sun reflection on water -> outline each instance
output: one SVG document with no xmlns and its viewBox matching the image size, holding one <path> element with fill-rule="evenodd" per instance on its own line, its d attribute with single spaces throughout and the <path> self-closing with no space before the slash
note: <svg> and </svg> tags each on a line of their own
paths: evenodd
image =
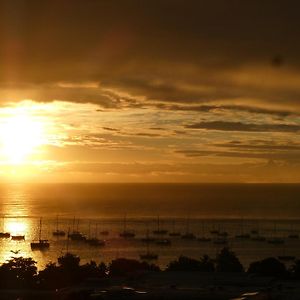
<svg viewBox="0 0 300 300">
<path fill-rule="evenodd" d="M 10 238 L 4 238 L 0 239 L 0 264 L 5 262 L 13 257 L 17 257 L 21 256 L 26 257 L 31 257 L 30 249 L 30 245 L 27 241 L 31 238 L 30 234 L 32 226 L 30 218 L 27 217 L 29 213 L 29 209 L 28 198 L 25 186 L 21 184 L 7 184 L 3 189 L 0 201 L 0 209 L 2 218 L 0 220 L 0 231 L 10 233 L 11 236 L 24 235 L 26 240 L 15 241 Z"/>
<path fill-rule="evenodd" d="M 18 220 L 11 219 L 13 220 L 8 220 L 5 224 L 5 231 L 8 232 L 12 235 L 25 235 L 26 232 L 28 228 L 28 224 L 22 220 Z"/>
</svg>

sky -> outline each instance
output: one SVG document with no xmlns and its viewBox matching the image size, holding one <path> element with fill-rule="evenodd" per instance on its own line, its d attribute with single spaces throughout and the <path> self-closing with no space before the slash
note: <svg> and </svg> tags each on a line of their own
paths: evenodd
<svg viewBox="0 0 300 300">
<path fill-rule="evenodd" d="M 0 181 L 14 180 L 43 182 L 300 182 L 300 5 L 298 1 L 264 0 L 241 1 L 229 0 L 166 0 L 162 1 L 114 0 L 67 0 L 22 1 L 0 0 Z"/>
</svg>

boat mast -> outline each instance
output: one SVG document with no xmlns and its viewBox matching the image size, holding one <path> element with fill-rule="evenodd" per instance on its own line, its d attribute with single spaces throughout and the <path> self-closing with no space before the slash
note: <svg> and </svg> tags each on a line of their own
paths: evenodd
<svg viewBox="0 0 300 300">
<path fill-rule="evenodd" d="M 146 244 L 147 256 L 149 253 L 149 230 L 147 227 L 146 240 Z M 148 225 L 147 226 L 148 228 Z"/>
<path fill-rule="evenodd" d="M 190 233 L 189 232 L 189 214 L 187 218 L 186 229 L 186 234 Z"/>
<path fill-rule="evenodd" d="M 42 218 L 40 218 L 40 222 L 39 235 L 39 240 L 41 240 L 41 236 L 42 226 Z"/>
<path fill-rule="evenodd" d="M 123 227 L 125 233 L 126 231 L 126 226 L 127 228 L 126 220 L 127 222 L 126 214 L 125 213 L 124 218 Z"/>
</svg>

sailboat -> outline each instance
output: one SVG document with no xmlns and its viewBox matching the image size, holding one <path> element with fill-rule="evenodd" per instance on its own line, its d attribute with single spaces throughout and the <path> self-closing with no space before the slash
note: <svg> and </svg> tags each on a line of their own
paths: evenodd
<svg viewBox="0 0 300 300">
<path fill-rule="evenodd" d="M 268 240 L 268 243 L 276 245 L 284 244 L 285 243 L 284 239 L 281 238 L 276 236 L 277 229 L 276 222 L 274 224 L 274 237 Z"/>
<path fill-rule="evenodd" d="M 53 236 L 64 236 L 66 235 L 65 231 L 58 229 L 58 222 L 59 224 L 58 219 L 58 215 L 56 218 L 56 230 L 52 232 Z"/>
<path fill-rule="evenodd" d="M 214 244 L 219 245 L 227 245 L 228 243 L 228 239 L 226 238 L 219 238 L 221 237 L 214 239 L 213 242 Z"/>
<path fill-rule="evenodd" d="M 100 232 L 100 234 L 105 236 L 109 235 L 109 231 L 105 230 L 104 230 Z"/>
<path fill-rule="evenodd" d="M 299 235 L 296 231 L 296 230 L 293 229 L 293 223 L 291 223 L 291 231 L 289 235 L 288 236 L 289 239 L 299 239 Z"/>
<path fill-rule="evenodd" d="M 15 233 L 17 234 L 11 235 L 11 240 L 16 241 L 24 241 L 25 239 L 25 235 L 23 234 L 19 234 Z"/>
<path fill-rule="evenodd" d="M 180 232 L 176 231 L 175 230 L 175 222 L 173 219 L 172 224 L 172 232 L 169 233 L 169 236 L 174 237 L 179 236 L 182 234 Z"/>
<path fill-rule="evenodd" d="M 202 219 L 202 236 L 197 238 L 198 241 L 201 242 L 210 242 L 212 239 L 208 237 L 205 236 L 204 222 Z"/>
<path fill-rule="evenodd" d="M 125 214 L 123 222 L 123 231 L 120 233 L 119 234 L 120 237 L 127 238 L 133 238 L 135 237 L 135 233 L 131 231 L 127 230 L 127 218 Z"/>
<path fill-rule="evenodd" d="M 11 234 L 9 232 L 5 232 L 4 229 L 1 233 L 0 231 L 0 238 L 10 238 Z M 4 216 L 3 218 L 3 230 L 4 228 Z"/>
<path fill-rule="evenodd" d="M 159 239 L 158 241 L 157 239 L 155 243 L 158 245 L 163 246 L 170 246 L 171 244 L 171 240 L 167 239 Z"/>
<path fill-rule="evenodd" d="M 153 231 L 153 234 L 158 235 L 164 235 L 168 233 L 168 231 L 164 229 L 161 229 L 160 226 L 160 218 L 161 217 L 157 216 L 157 229 Z"/>
<path fill-rule="evenodd" d="M 100 235 L 107 236 L 109 235 L 109 231 L 107 230 L 101 230 L 100 233 Z"/>
<path fill-rule="evenodd" d="M 25 240 L 25 235 L 11 235 L 11 240 L 18 241 Z"/>
<path fill-rule="evenodd" d="M 216 227 L 217 223 L 216 225 L 214 221 L 213 227 L 210 231 L 211 235 L 218 235 L 220 232 L 219 223 L 217 227 L 216 229 Z"/>
<path fill-rule="evenodd" d="M 189 217 L 187 218 L 186 229 L 186 233 L 181 236 L 182 239 L 191 240 L 197 239 L 196 238 L 196 236 L 192 233 L 189 231 Z"/>
<path fill-rule="evenodd" d="M 149 230 L 147 230 L 147 232 L 145 240 L 147 240 L 146 246 L 147 244 L 147 249 L 145 254 L 141 254 L 140 257 L 140 259 L 145 260 L 154 260 L 158 259 L 158 254 L 154 253 L 149 251 Z"/>
<path fill-rule="evenodd" d="M 262 242 L 266 241 L 266 237 L 262 236 L 260 232 L 261 232 L 260 227 L 259 221 L 257 221 L 256 229 L 251 230 L 251 234 L 252 234 L 251 240 L 255 242 Z"/>
<path fill-rule="evenodd" d="M 40 222 L 39 235 L 39 240 L 35 242 L 31 242 L 31 249 L 34 250 L 44 250 L 49 248 L 50 247 L 50 243 L 46 240 L 41 239 L 42 225 L 42 218 L 40 218 Z"/>
<path fill-rule="evenodd" d="M 236 235 L 235 238 L 238 239 L 250 239 L 250 234 L 246 233 L 244 233 L 244 221 L 242 218 L 241 223 L 241 233 Z"/>
<path fill-rule="evenodd" d="M 97 238 L 98 234 L 98 224 L 96 223 L 95 237 L 91 238 L 90 235 L 90 225 L 91 225 L 89 221 L 89 236 L 87 240 L 86 238 L 86 242 L 91 246 L 97 247 L 101 246 L 105 246 L 105 241 L 103 240 L 101 240 Z"/>
<path fill-rule="evenodd" d="M 151 243 L 155 242 L 156 240 L 156 238 L 150 236 L 149 233 L 149 225 L 147 222 L 147 233 L 145 237 L 141 238 L 141 241 L 148 244 Z"/>
<path fill-rule="evenodd" d="M 72 233 L 68 233 L 68 238 L 69 238 L 74 241 L 85 241 L 86 239 L 86 238 L 83 234 L 79 232 L 79 218 L 77 221 L 77 228 L 75 231 L 75 216 L 73 219 L 73 229 Z"/>
</svg>

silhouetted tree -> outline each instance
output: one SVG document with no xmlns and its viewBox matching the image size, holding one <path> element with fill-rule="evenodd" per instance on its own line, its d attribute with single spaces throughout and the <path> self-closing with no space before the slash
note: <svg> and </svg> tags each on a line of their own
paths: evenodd
<svg viewBox="0 0 300 300">
<path fill-rule="evenodd" d="M 77 270 L 79 267 L 80 261 L 80 257 L 77 256 L 71 253 L 66 253 L 66 254 L 58 258 L 58 265 L 62 267 L 63 269 L 71 271 L 73 270 Z"/>
<path fill-rule="evenodd" d="M 112 261 L 109 266 L 109 274 L 112 276 L 121 276 L 132 273 L 144 271 L 160 271 L 159 267 L 153 264 L 149 264 L 146 262 L 141 262 L 137 260 L 131 259 L 121 258 L 119 258 Z"/>
<path fill-rule="evenodd" d="M 189 257 L 181 256 L 176 260 L 170 262 L 166 269 L 166 271 L 195 271 L 210 272 L 214 271 L 214 264 L 212 260 L 206 255 L 205 255 L 200 259 L 202 260 L 197 260 Z"/>
<path fill-rule="evenodd" d="M 260 261 L 255 262 L 251 263 L 248 269 L 248 273 L 253 273 L 261 275 L 268 276 L 282 277 L 286 275 L 287 271 L 285 265 L 278 260 L 278 259 L 271 257 L 272 258 L 267 258 Z"/>
<path fill-rule="evenodd" d="M 225 247 L 224 247 L 217 256 L 216 261 L 216 271 L 221 272 L 244 272 L 244 269 L 237 256 L 229 248 Z"/>
<path fill-rule="evenodd" d="M 80 271 L 81 277 L 82 279 L 91 278 L 102 278 L 106 276 L 107 268 L 105 264 L 103 263 L 102 263 L 98 266 L 95 261 L 90 261 L 92 262 L 80 266 Z"/>
<path fill-rule="evenodd" d="M 201 264 L 201 271 L 206 272 L 211 272 L 215 271 L 215 267 L 214 262 L 208 255 L 204 255 L 200 260 Z"/>
<path fill-rule="evenodd" d="M 40 271 L 38 275 L 39 283 L 40 287 L 50 289 L 55 289 L 63 287 L 65 284 L 65 280 L 63 277 L 62 270 L 54 263 L 50 263 L 46 265 L 45 269 Z"/>
<path fill-rule="evenodd" d="M 25 288 L 34 287 L 35 283 L 37 272 L 36 262 L 31 258 L 16 257 L 12 257 L 10 260 L 3 264 L 0 268 L 0 279 L 1 285 L 7 288 Z"/>
<path fill-rule="evenodd" d="M 300 279 L 300 261 L 298 258 L 291 267 L 291 269 L 290 269 L 293 276 L 294 277 L 298 279 Z"/>
<path fill-rule="evenodd" d="M 49 263 L 44 270 L 39 272 L 39 280 L 41 287 L 47 288 L 54 289 L 81 282 L 88 278 L 102 278 L 106 276 L 107 268 L 104 263 L 99 264 L 99 266 L 93 261 L 84 265 L 80 266 L 80 258 L 70 253 L 63 256 L 58 258 L 58 266 L 54 263 Z"/>
</svg>

